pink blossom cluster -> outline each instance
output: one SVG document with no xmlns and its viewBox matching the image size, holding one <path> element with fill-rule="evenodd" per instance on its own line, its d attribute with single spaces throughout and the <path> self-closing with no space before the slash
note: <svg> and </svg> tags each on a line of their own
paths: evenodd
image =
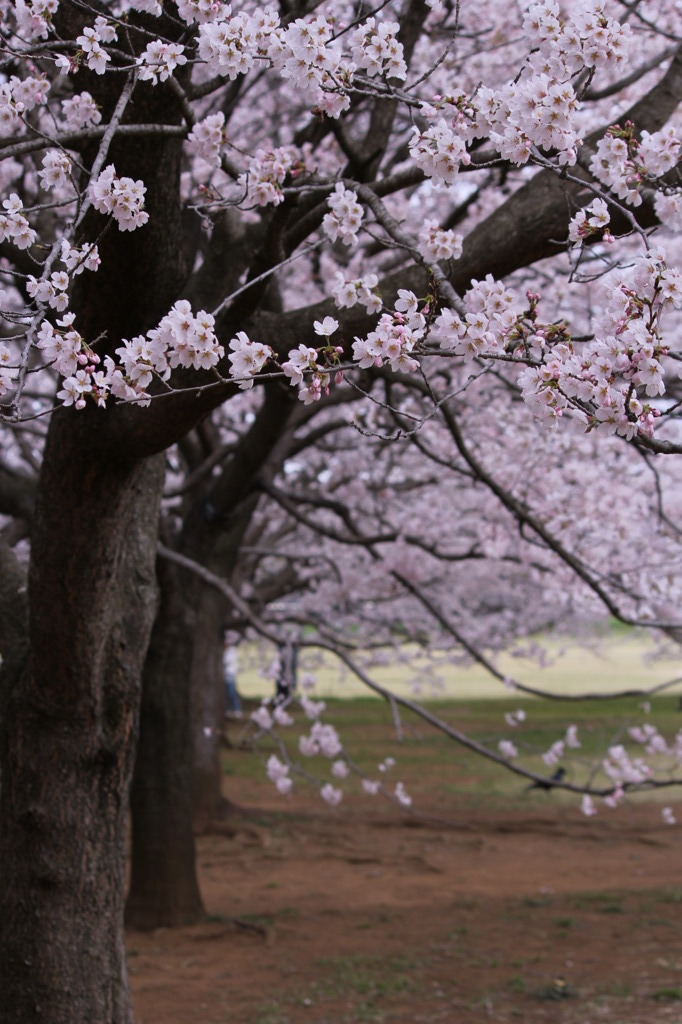
<svg viewBox="0 0 682 1024">
<path fill-rule="evenodd" d="M 317 364 L 318 350 L 301 344 L 298 349 L 292 350 L 288 353 L 289 357 L 288 361 L 282 364 L 282 370 L 289 379 L 292 385 L 302 384 L 304 376 L 310 372 L 320 374 L 324 374 L 324 369 Z"/>
<path fill-rule="evenodd" d="M 45 152 L 42 161 L 42 168 L 39 173 L 40 185 L 47 190 L 55 189 L 60 190 L 69 183 L 71 172 L 71 162 L 68 156 L 64 151 L 52 149 Z"/>
<path fill-rule="evenodd" d="M 299 399 L 306 404 L 319 400 L 323 392 L 329 394 L 329 379 L 328 365 L 337 361 L 343 352 L 343 347 L 332 347 L 329 343 L 320 350 L 301 344 L 298 348 L 289 351 L 287 361 L 280 367 L 293 385 L 299 385 Z M 327 316 L 321 321 L 314 321 L 314 330 L 316 334 L 327 339 L 338 329 L 339 324 L 334 318 Z M 323 352 L 323 364 L 317 362 Z"/>
<path fill-rule="evenodd" d="M 61 390 L 57 392 L 57 398 L 63 405 L 83 409 L 89 396 L 99 405 L 104 406 L 110 390 L 113 390 L 112 381 L 113 361 L 109 358 L 107 373 L 97 368 L 101 360 L 89 347 L 73 325 L 75 317 L 73 313 L 66 313 L 62 319 L 57 321 L 57 330 L 49 321 L 43 321 L 38 332 L 36 345 L 42 351 L 45 358 L 64 378 Z"/>
<path fill-rule="evenodd" d="M 101 113 L 92 95 L 87 90 L 63 100 L 61 105 L 62 113 L 66 127 L 73 130 L 95 126 L 101 122 Z"/>
<path fill-rule="evenodd" d="M 222 111 L 210 115 L 195 124 L 187 139 L 187 151 L 214 166 L 220 166 L 221 156 L 226 137 L 225 130 L 225 118 Z M 258 205 L 264 205 L 256 201 Z"/>
<path fill-rule="evenodd" d="M 269 55 L 275 69 L 296 89 L 301 91 L 310 105 L 334 119 L 351 105 L 347 90 L 355 67 L 344 58 L 340 42 L 333 40 L 334 24 L 320 14 L 312 20 L 298 19 L 272 36 L 269 48 Z"/>
<path fill-rule="evenodd" d="M 458 312 L 447 307 L 443 309 L 434 322 L 434 328 L 442 349 L 453 351 L 468 361 L 482 354 L 503 351 L 510 331 L 518 322 L 522 314 L 522 308 L 519 297 L 489 274 L 483 281 L 474 280 L 463 301 L 466 312 L 463 319 Z"/>
<path fill-rule="evenodd" d="M 307 717 L 311 720 L 319 719 L 326 709 L 326 704 L 322 701 L 316 701 L 309 697 L 304 692 L 299 699 L 300 705 Z"/>
<path fill-rule="evenodd" d="M 219 13 L 220 19 L 202 21 L 199 28 L 198 45 L 198 57 L 207 64 L 209 71 L 232 80 L 252 69 L 258 59 L 267 57 L 272 40 L 279 27 L 279 18 L 274 7 L 270 5 L 258 9 L 253 15 L 242 12 L 230 18 L 230 5 L 225 5 Z M 196 5 L 191 13 L 192 18 L 197 12 Z"/>
<path fill-rule="evenodd" d="M 442 229 L 436 220 L 427 217 L 419 233 L 419 250 L 428 262 L 437 262 L 449 259 L 459 259 L 462 253 L 463 236 L 451 229 Z"/>
<path fill-rule="evenodd" d="M 24 127 L 24 115 L 36 107 L 45 104 L 50 87 L 47 78 L 29 75 L 24 80 L 12 75 L 8 81 L 0 83 L 0 137 L 5 137 L 19 133 Z"/>
<path fill-rule="evenodd" d="M 557 80 L 565 80 L 586 68 L 601 68 L 618 69 L 626 65 L 633 32 L 628 23 L 606 15 L 604 0 L 582 0 L 562 9 L 555 0 L 543 0 L 530 6 L 525 14 L 523 28 L 537 48 L 529 55 L 528 62 L 534 69 L 548 73 Z"/>
<path fill-rule="evenodd" d="M 334 191 L 327 201 L 331 211 L 324 216 L 322 226 L 327 237 L 333 242 L 340 240 L 344 245 L 351 246 L 357 243 L 359 230 L 363 219 L 363 210 L 357 200 L 357 194 L 350 189 L 345 188 L 341 182 L 337 182 Z"/>
<path fill-rule="evenodd" d="M 187 58 L 184 53 L 184 46 L 174 43 L 167 43 L 159 39 L 149 43 L 145 50 L 139 57 L 137 62 L 140 69 L 139 76 L 141 80 L 151 81 L 154 85 L 167 80 L 172 75 L 176 68 L 187 63 Z"/>
<path fill-rule="evenodd" d="M 581 800 L 581 813 L 587 817 L 589 817 L 596 815 L 597 811 L 591 796 L 587 794 L 584 794 Z"/>
<path fill-rule="evenodd" d="M 252 712 L 250 718 L 261 730 L 268 731 L 273 727 L 273 719 L 268 706 L 267 702 L 263 702 L 259 708 Z"/>
<path fill-rule="evenodd" d="M 578 146 L 581 142 L 576 116 L 579 106 L 571 82 L 556 81 L 544 72 L 516 81 L 498 90 L 482 87 L 477 94 L 477 134 L 487 138 L 498 148 L 501 156 L 516 164 L 526 163 L 535 147 L 548 151 L 556 151 L 560 164 L 571 165 L 575 163 Z"/>
<path fill-rule="evenodd" d="M 163 9 L 160 0 L 123 0 L 117 4 L 119 15 L 123 15 L 131 11 L 136 11 L 157 17 L 161 15 Z"/>
<path fill-rule="evenodd" d="M 7 394 L 13 387 L 16 376 L 16 369 L 13 365 L 12 355 L 9 348 L 4 343 L 0 343 L 0 396 Z"/>
<path fill-rule="evenodd" d="M 645 723 L 642 725 L 629 728 L 628 733 L 632 739 L 645 746 L 646 751 L 649 755 L 664 754 L 668 752 L 668 745 L 665 739 L 655 727 L 649 723 Z M 678 737 L 682 740 L 682 735 L 678 732 Z"/>
<path fill-rule="evenodd" d="M 360 368 L 367 368 L 388 362 L 394 371 L 413 372 L 418 368 L 418 362 L 411 354 L 415 348 L 424 338 L 426 327 L 426 318 L 419 308 L 419 301 L 414 293 L 405 289 L 400 289 L 393 313 L 383 313 L 376 327 L 365 339 L 356 339 L 353 345 L 353 358 Z"/>
<path fill-rule="evenodd" d="M 49 279 L 38 280 L 32 275 L 27 276 L 26 289 L 29 295 L 39 303 L 46 304 L 59 311 L 64 311 L 68 306 L 69 301 L 67 292 L 70 282 L 69 275 L 63 271 L 51 272 Z"/>
<path fill-rule="evenodd" d="M 574 724 L 570 724 L 567 728 L 564 740 L 566 747 L 574 749 L 580 749 L 581 744 L 578 738 L 578 727 Z"/>
<path fill-rule="evenodd" d="M 350 308 L 358 304 L 363 305 L 368 313 L 378 313 L 382 307 L 381 298 L 377 291 L 378 279 L 377 274 L 368 274 L 358 278 L 347 279 L 343 272 L 337 271 L 331 289 L 331 293 L 335 303 L 340 308 Z"/>
<path fill-rule="evenodd" d="M 238 178 L 238 185 L 243 189 L 244 197 L 241 204 L 250 203 L 260 207 L 270 205 L 276 206 L 283 202 L 284 196 L 281 187 L 287 176 L 295 177 L 303 171 L 313 169 L 310 161 L 301 150 L 291 144 L 271 149 L 259 149 L 249 161 L 247 170 Z"/>
<path fill-rule="evenodd" d="M 652 769 L 640 758 L 632 759 L 622 744 L 616 744 L 608 748 L 608 756 L 602 760 L 603 772 L 620 788 L 623 784 L 640 785 L 652 776 Z"/>
<path fill-rule="evenodd" d="M 663 359 L 667 352 L 662 339 L 662 318 L 667 309 L 682 309 L 682 273 L 666 265 L 664 249 L 658 248 L 637 260 L 632 269 L 619 273 L 604 291 L 604 305 L 594 321 L 595 340 L 578 350 L 563 335 L 558 343 L 547 347 L 541 365 L 528 367 L 519 377 L 525 399 L 538 417 L 551 421 L 570 405 L 582 411 L 590 427 L 599 426 L 628 438 L 639 432 L 651 437 L 659 411 L 644 400 L 665 394 Z"/>
<path fill-rule="evenodd" d="M 612 126 L 598 143 L 596 151 L 590 163 L 590 169 L 597 179 L 621 199 L 633 206 L 639 206 L 642 201 L 641 189 L 645 186 L 653 186 L 657 188 L 655 200 L 656 212 L 670 224 L 671 214 L 675 221 L 671 226 L 677 229 L 680 225 L 681 191 L 678 184 L 664 185 L 658 180 L 673 168 L 679 160 L 681 143 L 673 126 L 651 134 L 643 130 L 640 140 L 635 137 L 633 124 L 628 121 L 622 129 L 619 125 Z"/>
<path fill-rule="evenodd" d="M 565 743 L 563 740 L 559 740 L 552 744 L 550 748 L 542 754 L 542 759 L 545 765 L 549 767 L 556 765 L 560 761 L 564 754 L 565 747 Z"/>
<path fill-rule="evenodd" d="M 77 276 L 85 270 L 98 271 L 100 259 L 96 245 L 88 243 L 81 247 L 72 246 L 65 238 L 61 244 L 61 260 L 67 271 L 52 271 L 49 276 L 38 279 L 32 275 L 28 275 L 26 286 L 27 292 L 37 303 L 47 305 L 59 311 L 65 311 L 68 306 L 68 291 L 71 281 L 71 276 Z M 59 372 L 66 372 L 57 366 Z"/>
<path fill-rule="evenodd" d="M 110 164 L 91 184 L 90 193 L 94 208 L 102 213 L 112 215 L 121 231 L 131 231 L 146 224 L 149 218 L 143 207 L 146 188 L 141 180 L 135 181 L 129 177 L 118 177 L 114 165 Z"/>
<path fill-rule="evenodd" d="M 436 186 L 448 186 L 454 183 L 462 166 L 470 165 L 471 159 L 466 149 L 466 139 L 459 133 L 453 130 L 447 122 L 441 118 L 434 124 L 422 131 L 417 126 L 413 127 L 409 147 L 410 156 L 427 177 L 431 178 Z"/>
<path fill-rule="evenodd" d="M 3 200 L 2 205 L 4 212 L 0 213 L 0 241 L 11 240 L 19 249 L 26 249 L 35 243 L 37 237 L 36 233 L 30 226 L 23 212 L 23 204 L 17 193 L 12 193 L 8 199 Z"/>
<path fill-rule="evenodd" d="M 679 189 L 675 190 L 671 189 L 663 191 L 657 191 L 654 197 L 654 207 L 657 215 L 662 224 L 666 224 L 671 229 L 677 232 L 682 231 L 682 190 Z"/>
<path fill-rule="evenodd" d="M 36 345 L 42 352 L 47 363 L 51 364 L 60 375 L 68 377 L 77 370 L 81 353 L 86 351 L 84 340 L 78 331 L 72 327 L 76 316 L 72 313 L 67 313 L 63 319 L 57 321 L 57 326 L 64 329 L 58 330 L 51 322 L 44 320 L 41 324 L 38 332 Z"/>
<path fill-rule="evenodd" d="M 19 35 L 32 39 L 42 39 L 46 38 L 51 27 L 52 17 L 58 9 L 59 0 L 14 0 L 14 12 Z"/>
<path fill-rule="evenodd" d="M 273 754 L 268 758 L 266 769 L 268 777 L 274 784 L 276 788 L 281 794 L 286 795 L 290 793 L 293 786 L 293 782 L 289 775 L 290 769 L 289 765 L 281 761 L 277 756 Z"/>
<path fill-rule="evenodd" d="M 331 806 L 336 806 L 343 800 L 343 791 L 335 787 L 331 783 L 327 783 L 321 787 L 320 794 L 326 803 L 327 803 Z"/>
<path fill-rule="evenodd" d="M 309 735 L 299 737 L 299 751 L 305 756 L 309 757 L 320 754 L 330 759 L 338 757 L 343 748 L 336 729 L 331 724 L 324 724 L 316 720 L 311 727 Z"/>
<path fill-rule="evenodd" d="M 587 207 L 579 211 L 571 220 L 569 226 L 569 240 L 579 246 L 585 239 L 599 234 L 607 242 L 613 242 L 613 237 L 607 230 L 610 223 L 610 217 L 607 204 L 604 199 L 596 198 Z"/>
<path fill-rule="evenodd" d="M 563 18 L 555 0 L 546 0 L 530 7 L 524 19 L 524 28 L 532 42 L 536 43 L 521 74 L 510 83 L 497 89 L 484 86 L 477 91 L 474 102 L 476 107 L 475 132 L 478 137 L 488 137 L 504 157 L 517 164 L 524 164 L 535 148 L 556 153 L 560 164 L 574 165 L 581 140 L 577 116 L 580 106 L 571 83 L 573 76 L 586 68 L 619 67 L 626 62 L 631 33 L 629 26 L 606 16 L 601 2 L 574 5 Z"/>
<path fill-rule="evenodd" d="M 119 363 L 106 356 L 103 370 L 98 369 L 99 359 L 73 327 L 74 316 L 70 313 L 56 323 L 65 330 L 60 331 L 47 321 L 43 321 L 38 333 L 37 346 L 42 349 L 45 357 L 66 379 L 58 396 L 65 404 L 73 404 L 79 409 L 84 407 L 86 394 L 97 400 L 97 405 L 104 405 L 110 393 L 121 400 L 145 403 L 150 400 L 146 390 L 155 375 L 165 381 L 176 366 L 198 369 L 214 367 L 225 352 L 214 334 L 214 318 L 203 311 L 193 314 L 189 302 L 180 299 L 155 328 L 151 329 L 146 335 L 123 341 L 116 351 Z M 77 365 L 83 367 L 74 374 Z"/>
<path fill-rule="evenodd" d="M 80 274 L 86 269 L 94 272 L 98 270 L 101 262 L 97 246 L 93 243 L 86 243 L 80 247 L 72 245 L 68 240 L 62 239 L 60 257 L 69 272 L 76 276 Z"/>
<path fill-rule="evenodd" d="M 224 354 L 223 346 L 219 343 L 214 330 L 215 322 L 213 316 L 201 309 L 194 315 L 190 303 L 186 300 L 179 300 L 160 322 L 158 327 L 148 331 L 146 337 L 153 347 L 152 361 L 155 369 L 164 379 L 169 376 L 170 370 L 178 366 L 196 369 L 210 369 L 217 364 Z"/>
<path fill-rule="evenodd" d="M 294 719 L 292 716 L 281 703 L 277 703 L 273 709 L 272 712 L 273 721 L 278 725 L 282 727 L 288 727 L 294 724 Z"/>
<path fill-rule="evenodd" d="M 100 16 L 96 19 L 94 27 L 86 27 L 76 41 L 82 53 L 87 67 L 99 75 L 104 75 L 108 63 L 111 59 L 107 51 L 103 48 L 102 43 L 108 43 L 116 40 L 116 32 L 113 25 Z M 61 60 L 60 67 L 68 73 L 71 69 L 71 63 L 64 56 Z"/>
<path fill-rule="evenodd" d="M 226 17 L 231 11 L 230 5 L 219 0 L 178 0 L 177 4 L 179 16 L 190 25 L 195 23 L 202 24 L 215 20 L 221 16 Z"/>
<path fill-rule="evenodd" d="M 400 25 L 396 22 L 377 22 L 374 17 L 369 17 L 350 34 L 350 46 L 353 60 L 359 69 L 366 70 L 369 77 L 380 76 L 402 80 L 406 78 L 407 72 L 402 45 L 397 38 Z"/>
<path fill-rule="evenodd" d="M 255 375 L 259 373 L 267 361 L 275 357 L 270 346 L 251 341 L 245 332 L 238 332 L 235 338 L 231 339 L 229 346 L 231 351 L 228 357 L 231 364 L 231 379 L 236 382 L 241 390 L 247 390 L 252 389 Z"/>
<path fill-rule="evenodd" d="M 504 739 L 498 742 L 498 749 L 501 755 L 506 759 L 511 760 L 519 756 L 518 750 L 514 743 L 508 740 Z"/>
<path fill-rule="evenodd" d="M 404 783 L 402 781 L 398 781 L 395 786 L 393 793 L 394 797 L 402 806 L 409 807 L 412 803 L 412 799 L 405 789 Z"/>
</svg>

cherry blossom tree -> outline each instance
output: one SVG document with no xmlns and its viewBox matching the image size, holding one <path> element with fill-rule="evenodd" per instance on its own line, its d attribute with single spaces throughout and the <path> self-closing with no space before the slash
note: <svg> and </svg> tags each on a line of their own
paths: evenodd
<svg viewBox="0 0 682 1024">
<path fill-rule="evenodd" d="M 10 547 L 4 549 L 2 653 L 2 873 L 0 983 L 12 1020 L 132 1021 L 122 942 L 124 839 L 144 665 L 158 603 L 155 553 L 166 452 L 244 391 L 260 392 L 251 440 L 261 433 L 258 453 L 245 441 L 224 481 L 250 501 L 255 479 L 295 408 L 321 408 L 341 388 L 357 389 L 369 406 L 379 379 L 390 391 L 380 399 L 404 434 L 441 417 L 461 458 L 524 528 L 549 541 L 567 527 L 549 505 L 534 516 L 496 462 L 488 426 L 473 448 L 459 426 L 459 394 L 471 392 L 468 417 L 506 434 L 510 401 L 566 436 L 614 434 L 650 456 L 678 454 L 675 327 L 680 293 L 676 232 L 680 216 L 678 108 L 682 90 L 679 5 L 665 0 L 504 7 L 486 0 L 471 10 L 446 2 L 228 4 L 212 0 L 85 2 L 81 0 L 3 0 L 0 147 L 3 195 L 0 228 L 3 284 L 0 395 L 12 474 L 20 472 L 14 445 L 42 464 L 31 524 L 31 563 L 27 594 Z M 615 588 L 636 604 L 646 588 L 632 586 L 626 558 Z M 321 724 L 309 742 L 336 752 L 334 738 Z M 261 479 L 281 506 L 285 496 L 272 470 Z M 613 754 L 613 780 L 630 779 L 622 754 Z M 163 614 L 185 626 L 184 612 L 166 604 Z M 499 386 L 476 391 L 478 377 L 491 377 Z"/>
</svg>

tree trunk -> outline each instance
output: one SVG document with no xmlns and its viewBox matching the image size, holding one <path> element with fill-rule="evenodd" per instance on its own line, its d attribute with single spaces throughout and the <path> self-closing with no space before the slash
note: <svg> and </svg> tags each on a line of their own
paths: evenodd
<svg viewBox="0 0 682 1024">
<path fill-rule="evenodd" d="M 25 671 L 16 674 L 3 702 L 5 719 L 1 752 L 0 913 L 0 1016 L 4 1024 L 128 1024 L 132 1021 L 123 942 L 125 847 L 129 789 L 138 728 L 142 669 L 156 606 L 155 566 L 159 502 L 163 475 L 163 450 L 204 413 L 196 405 L 186 411 L 187 424 L 167 405 L 143 410 L 110 402 L 108 409 L 61 410 L 54 414 L 48 433 L 33 525 L 29 599 L 29 654 Z M 119 174 L 143 179 L 150 222 L 132 235 L 112 227 L 104 232 L 105 218 L 91 210 L 84 221 L 82 238 L 98 238 L 102 263 L 99 273 L 78 276 L 71 304 L 79 331 L 91 342 L 97 337 L 99 355 L 113 354 L 122 341 L 154 327 L 179 295 L 185 277 L 179 197 L 181 139 L 162 137 L 114 139 L 107 155 Z M 182 114 L 168 89 L 139 83 L 126 110 L 126 121 L 179 123 Z M 83 80 L 108 118 L 124 82 L 124 76 L 83 73 Z M 54 19 L 61 38 L 74 39 L 91 14 L 79 5 L 62 5 Z M 85 168 L 92 163 L 100 142 L 87 143 L 80 155 Z"/>
<path fill-rule="evenodd" d="M 194 827 L 204 832 L 223 819 L 231 803 L 222 795 L 219 735 L 222 718 L 222 627 L 229 609 L 224 599 L 187 571 L 166 565 L 160 573 L 162 611 L 155 620 L 145 673 L 139 747 L 131 798 L 132 828 L 132 874 L 126 921 L 139 928 L 173 926 L 195 919 L 203 912 L 197 886 L 194 853 Z M 252 486 L 281 435 L 293 404 L 287 390 L 274 388 L 239 449 L 207 495 L 195 495 L 177 546 L 184 554 L 229 579 L 259 495 Z M 207 503 L 215 514 L 206 516 Z"/>
<path fill-rule="evenodd" d="M 221 730 L 224 714 L 223 639 L 228 603 L 219 592 L 202 584 L 199 596 L 199 614 L 193 639 L 193 654 L 191 668 L 191 717 L 193 752 L 193 788 L 194 825 L 197 832 L 204 832 L 217 822 L 224 819 L 232 806 L 222 792 L 223 775 L 220 755 L 221 747 Z"/>
<path fill-rule="evenodd" d="M 177 568 L 159 560 L 161 602 L 145 665 L 139 742 L 131 795 L 131 812 L 133 833 L 130 888 L 126 910 L 126 921 L 132 926 L 141 929 L 178 926 L 199 921 L 204 913 L 196 875 L 194 836 L 192 825 L 191 737 L 188 679 L 193 631 L 198 625 L 194 611 L 195 606 L 179 585 Z"/>
<path fill-rule="evenodd" d="M 4 698 L 0 852 L 0 986 L 3 1024 L 128 1024 L 132 1021 L 122 932 L 127 801 L 138 720 L 141 670 L 156 606 L 154 555 L 163 464 L 159 457 L 134 463 L 96 459 L 86 441 L 92 417 L 66 412 L 54 416 L 49 432 L 32 541 L 28 666 Z"/>
</svg>

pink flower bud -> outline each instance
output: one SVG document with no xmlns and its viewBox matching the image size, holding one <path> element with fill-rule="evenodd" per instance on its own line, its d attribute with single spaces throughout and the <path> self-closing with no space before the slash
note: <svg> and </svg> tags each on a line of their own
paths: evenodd
<svg viewBox="0 0 682 1024">
<path fill-rule="evenodd" d="M 83 366 L 87 365 L 89 359 L 88 355 L 84 352 L 79 352 L 77 356 L 77 360 L 79 364 Z"/>
</svg>

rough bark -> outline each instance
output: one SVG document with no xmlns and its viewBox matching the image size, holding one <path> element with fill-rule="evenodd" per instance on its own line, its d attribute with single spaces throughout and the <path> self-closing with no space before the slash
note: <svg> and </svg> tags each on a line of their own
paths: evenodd
<svg viewBox="0 0 682 1024">
<path fill-rule="evenodd" d="M 155 551 L 163 459 L 151 457 L 179 437 L 183 427 L 169 409 L 147 417 L 144 409 L 113 407 L 107 409 L 61 410 L 53 416 L 46 444 L 33 524 L 29 600 L 29 656 L 25 671 L 15 673 L 3 700 L 4 720 L 0 768 L 2 774 L 0 854 L 0 1005 L 3 1024 L 130 1024 L 132 1019 L 123 945 L 125 842 L 129 789 L 138 725 L 141 674 L 156 606 Z M 178 296 L 184 277 L 179 197 L 181 144 L 177 139 L 147 138 L 113 143 L 108 158 L 121 174 L 144 180 L 150 222 L 132 236 L 113 229 L 101 236 L 101 272 L 80 276 L 72 304 L 80 331 L 91 340 L 101 334 L 100 354 L 111 353 L 121 342 L 153 327 Z M 179 114 L 168 91 L 138 85 L 126 113 L 127 121 L 179 121 Z M 82 75 L 107 117 L 125 77 Z M 74 6 L 61 5 L 58 29 L 64 38 L 73 38 L 90 12 Z M 94 238 L 106 223 L 100 214 L 90 213 L 84 229 Z M 86 166 L 95 157 L 93 148 L 80 154 Z"/>
<path fill-rule="evenodd" d="M 92 457 L 74 458 L 74 418 L 67 415 L 56 417 L 51 426 L 37 511 L 30 585 L 30 651 L 27 670 L 17 679 L 4 700 L 0 853 L 0 986 L 4 1024 L 44 1021 L 50 1024 L 128 1024 L 132 1019 L 127 982 L 122 929 L 127 801 L 137 723 L 141 669 L 155 610 L 154 550 L 162 467 L 155 462 L 99 464 Z"/>
<path fill-rule="evenodd" d="M 176 568 L 160 561 L 161 604 L 144 669 L 139 741 L 131 797 L 131 812 L 133 833 L 130 886 L 125 918 L 131 926 L 141 929 L 189 924 L 200 920 L 204 913 L 195 868 L 195 854 L 192 818 L 191 759 L 182 753 L 191 748 L 189 688 L 181 670 L 190 656 L 191 638 L 197 623 L 192 602 L 185 600 Z"/>
<path fill-rule="evenodd" d="M 223 636 L 228 608 L 224 597 L 212 588 L 200 585 L 197 626 L 194 637 L 190 675 L 192 744 L 193 748 L 193 816 L 195 831 L 199 833 L 207 831 L 226 818 L 232 806 L 222 791 L 223 774 L 221 762 L 221 729 L 224 711 Z"/>
<path fill-rule="evenodd" d="M 229 609 L 221 595 L 213 595 L 191 573 L 168 566 L 161 574 L 162 610 L 155 621 L 145 674 L 140 743 L 131 799 L 132 827 L 132 874 L 127 920 L 139 928 L 172 926 L 201 913 L 196 886 L 193 833 L 223 822 L 228 803 L 223 794 L 218 731 L 222 721 L 222 627 Z M 277 386 L 267 389 L 267 400 L 223 473 L 206 488 L 192 494 L 182 533 L 175 545 L 183 554 L 229 578 L 258 497 L 253 485 L 278 443 L 292 410 L 297 409 L 288 391 Z"/>
</svg>

